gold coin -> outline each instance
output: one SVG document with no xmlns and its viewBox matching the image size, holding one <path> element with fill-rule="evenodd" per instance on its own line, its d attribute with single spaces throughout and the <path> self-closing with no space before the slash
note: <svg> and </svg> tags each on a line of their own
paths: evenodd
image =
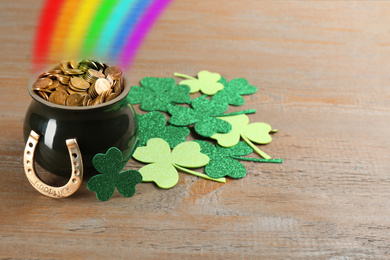
<svg viewBox="0 0 390 260">
<path fill-rule="evenodd" d="M 85 65 L 80 63 L 78 69 L 82 70 L 84 73 L 89 69 L 89 67 Z"/>
<path fill-rule="evenodd" d="M 104 70 L 107 66 L 105 64 L 95 60 L 93 60 L 94 64 L 98 67 L 98 70 Z"/>
<path fill-rule="evenodd" d="M 70 77 L 68 76 L 57 76 L 57 80 L 62 84 L 67 85 L 69 83 Z"/>
<path fill-rule="evenodd" d="M 66 92 L 67 90 L 67 86 L 62 84 L 59 84 L 57 88 L 56 89 L 56 90 L 60 89 Z"/>
<path fill-rule="evenodd" d="M 59 85 L 60 84 L 58 80 L 51 80 L 54 82 L 46 89 L 51 90 L 56 89 Z"/>
<path fill-rule="evenodd" d="M 100 95 L 101 94 L 106 91 L 107 91 L 111 88 L 110 84 L 108 80 L 103 78 L 98 78 L 100 79 L 96 80 L 94 90 L 95 88 L 96 93 Z"/>
<path fill-rule="evenodd" d="M 58 77 L 69 77 L 67 76 L 61 71 L 61 73 L 57 73 L 51 74 L 48 76 L 53 76 L 57 78 Z"/>
<path fill-rule="evenodd" d="M 52 86 L 53 81 L 51 79 L 47 78 L 41 78 L 37 80 L 33 85 L 33 89 L 36 90 L 40 90 L 48 88 L 51 84 Z"/>
<path fill-rule="evenodd" d="M 66 105 L 69 106 L 83 106 L 84 96 L 84 95 L 75 93 L 77 94 L 72 94 L 67 97 L 66 101 Z"/>
<path fill-rule="evenodd" d="M 53 74 L 61 74 L 62 72 L 62 70 L 60 69 L 54 69 L 56 70 L 52 70 L 48 71 L 48 73 Z"/>
<path fill-rule="evenodd" d="M 123 79 L 122 72 L 119 67 L 114 66 L 110 67 L 105 64 L 98 61 L 85 59 L 79 62 L 72 60 L 63 60 L 52 69 L 42 73 L 38 78 L 38 80 L 33 84 L 33 88 L 40 97 L 56 104 L 76 106 L 83 106 L 96 105 L 113 100 L 123 92 Z"/>
<path fill-rule="evenodd" d="M 90 101 L 91 100 L 91 96 L 89 94 L 85 94 L 87 95 L 84 95 L 83 106 L 88 106 L 88 104 Z"/>
<path fill-rule="evenodd" d="M 62 73 L 62 70 L 51 70 L 43 73 L 39 76 L 40 78 L 48 76 L 52 76 L 53 74 L 57 74 Z"/>
<path fill-rule="evenodd" d="M 68 93 L 60 89 L 55 90 L 50 96 L 48 101 L 53 103 L 61 105 L 65 105 L 65 102 L 68 96 L 69 96 Z"/>
<path fill-rule="evenodd" d="M 85 80 L 86 80 L 90 83 L 92 84 L 93 83 L 98 79 L 101 78 L 105 78 L 105 75 L 99 71 L 92 69 L 88 69 L 84 76 Z"/>
<path fill-rule="evenodd" d="M 67 75 L 80 75 L 85 73 L 81 70 L 79 69 L 64 69 L 64 73 Z"/>
<path fill-rule="evenodd" d="M 94 62 L 91 60 L 85 59 L 81 61 L 80 64 L 81 66 L 90 68 L 98 70 L 98 68 Z"/>
<path fill-rule="evenodd" d="M 40 96 L 47 101 L 49 98 L 49 96 L 47 95 L 48 94 L 42 91 L 39 91 L 37 92 L 39 96 Z"/>
<path fill-rule="evenodd" d="M 64 60 L 60 62 L 60 67 L 62 71 L 69 69 L 70 69 L 69 65 L 69 61 Z"/>
<path fill-rule="evenodd" d="M 100 96 L 99 96 L 91 102 L 91 105 L 96 105 L 100 104 Z"/>
<path fill-rule="evenodd" d="M 120 85 L 119 87 L 120 82 L 119 81 L 115 81 L 113 85 L 112 86 L 113 91 L 115 94 L 118 90 L 119 92 Z"/>
<path fill-rule="evenodd" d="M 78 90 L 81 90 L 86 91 L 90 86 L 90 85 L 85 79 L 78 77 L 72 77 L 70 80 L 70 85 L 71 85 Z"/>
<path fill-rule="evenodd" d="M 105 78 L 105 76 L 102 72 L 92 69 L 90 69 L 86 72 L 93 77 L 100 78 Z"/>
<path fill-rule="evenodd" d="M 109 89 L 109 90 L 102 93 L 102 98 L 103 102 L 102 103 L 106 101 L 106 99 L 109 95 L 111 93 L 111 89 Z"/>
<path fill-rule="evenodd" d="M 70 86 L 69 87 L 68 85 L 66 90 L 70 95 L 78 93 L 77 91 L 72 90 Z"/>
<path fill-rule="evenodd" d="M 53 80 L 57 78 L 52 74 L 48 74 L 42 77 L 38 77 L 41 78 L 48 78 Z"/>
<path fill-rule="evenodd" d="M 36 91 L 41 91 L 49 94 L 52 93 L 52 90 L 50 90 L 46 88 L 47 89 L 41 89 L 37 90 L 39 89 L 35 90 Z"/>
<path fill-rule="evenodd" d="M 110 93 L 112 94 L 108 95 L 105 101 L 106 102 L 108 102 L 114 99 L 118 96 L 120 95 L 116 93 Z"/>
<path fill-rule="evenodd" d="M 105 94 L 104 93 L 98 97 L 100 97 L 99 103 L 100 101 L 100 104 L 105 102 Z"/>
<path fill-rule="evenodd" d="M 117 80 L 121 78 L 122 76 L 122 72 L 120 68 L 116 66 L 110 66 L 112 67 L 108 67 L 105 71 L 105 75 L 108 77 L 109 75 L 112 80 Z"/>
<path fill-rule="evenodd" d="M 110 76 L 107 76 L 106 79 L 110 82 L 110 86 L 113 87 L 116 83 L 115 79 L 114 81 Z"/>
<path fill-rule="evenodd" d="M 90 94 L 92 99 L 95 99 L 98 95 L 95 89 L 95 84 L 92 84 L 90 88 L 89 88 L 87 92 L 89 93 L 87 94 Z"/>
<path fill-rule="evenodd" d="M 72 59 L 69 61 L 69 63 L 70 67 L 74 69 L 78 69 L 79 63 L 76 61 Z"/>
</svg>

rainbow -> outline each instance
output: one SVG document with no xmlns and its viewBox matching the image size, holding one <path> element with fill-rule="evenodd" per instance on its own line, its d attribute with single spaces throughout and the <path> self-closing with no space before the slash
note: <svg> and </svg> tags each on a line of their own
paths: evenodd
<svg viewBox="0 0 390 260">
<path fill-rule="evenodd" d="M 46 64 L 55 63 L 62 59 L 81 59 L 85 58 L 114 63 L 125 69 L 130 67 L 143 41 L 159 17 L 172 0 L 47 0 L 42 9 L 36 32 L 33 54 L 33 62 L 37 68 Z"/>
</svg>

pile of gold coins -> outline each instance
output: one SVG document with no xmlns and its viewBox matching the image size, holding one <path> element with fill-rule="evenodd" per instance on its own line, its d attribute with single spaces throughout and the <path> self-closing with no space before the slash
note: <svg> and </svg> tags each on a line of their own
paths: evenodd
<svg viewBox="0 0 390 260">
<path fill-rule="evenodd" d="M 79 62 L 73 60 L 65 61 L 61 61 L 59 65 L 48 71 L 42 73 L 32 87 L 37 94 L 44 99 L 52 103 L 68 106 L 88 106 L 97 105 L 114 99 L 122 93 L 124 86 L 122 75 L 122 71 L 117 66 L 108 66 L 105 64 L 97 61 L 85 59 Z"/>
</svg>

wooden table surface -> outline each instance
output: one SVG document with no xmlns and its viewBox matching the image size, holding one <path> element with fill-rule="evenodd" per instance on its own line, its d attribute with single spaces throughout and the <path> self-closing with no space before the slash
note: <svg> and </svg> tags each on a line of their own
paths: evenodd
<svg viewBox="0 0 390 260">
<path fill-rule="evenodd" d="M 229 80 L 242 76 L 260 88 L 257 93 L 247 97 L 244 107 L 229 107 L 230 111 L 256 108 L 258 112 L 250 116 L 251 122 L 265 121 L 279 130 L 271 143 L 261 148 L 274 158 L 283 157 L 283 164 L 264 164 L 243 162 L 248 169 L 247 177 L 221 184 L 180 173 L 179 185 L 166 191 L 151 183 L 139 184 L 133 198 L 125 198 L 116 192 L 110 200 L 103 202 L 97 200 L 94 193 L 87 190 L 85 180 L 76 195 L 58 201 L 41 195 L 28 183 L 24 173 L 22 161 L 24 142 L 22 135 L 24 114 L 31 100 L 26 87 L 33 68 L 31 60 L 35 31 L 43 1 L 14 0 L 0 2 L 0 133 L 0 258 L 11 259 L 104 259 L 155 258 L 262 259 L 390 259 L 390 253 L 390 23 L 390 1 L 243 1 L 237 0 L 173 1 L 146 39 L 133 65 L 126 73 L 134 86 L 145 76 L 170 77 L 174 71 L 193 75 L 204 69 L 220 73 Z M 126 169 L 139 169 L 143 165 L 132 160 L 127 164 Z"/>
</svg>

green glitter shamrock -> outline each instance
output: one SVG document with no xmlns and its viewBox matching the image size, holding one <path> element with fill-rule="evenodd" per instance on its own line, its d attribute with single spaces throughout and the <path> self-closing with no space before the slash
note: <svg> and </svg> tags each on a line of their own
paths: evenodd
<svg viewBox="0 0 390 260">
<path fill-rule="evenodd" d="M 242 156 L 247 155 L 253 152 L 253 149 L 246 143 L 241 141 L 236 145 L 232 147 L 226 148 L 222 147 L 218 145 L 215 146 L 208 142 L 199 140 L 194 141 L 199 144 L 201 148 L 201 152 L 205 154 L 210 158 L 210 162 L 206 165 L 205 170 L 206 174 L 211 177 L 216 178 L 220 178 L 226 176 L 233 178 L 241 178 L 245 176 L 247 172 L 245 167 L 242 163 L 236 160 L 245 160 L 249 161 L 260 162 L 281 163 L 283 161 L 280 159 L 263 159 L 244 157 L 239 157 Z"/>
<path fill-rule="evenodd" d="M 212 98 L 212 100 L 223 102 L 227 102 L 230 105 L 239 106 L 244 104 L 245 102 L 244 98 L 240 95 L 247 95 L 255 93 L 257 91 L 257 87 L 250 85 L 249 85 L 247 80 L 243 78 L 238 78 L 234 79 L 229 82 L 228 83 L 226 79 L 222 77 L 221 77 L 220 81 L 224 86 L 224 88 L 220 91 L 215 94 Z"/>
<path fill-rule="evenodd" d="M 185 142 L 181 143 L 174 148 L 172 152 L 167 142 L 159 138 L 153 138 L 148 141 L 146 147 L 138 147 L 133 156 L 136 160 L 149 164 L 143 167 L 139 170 L 143 177 L 143 182 L 155 182 L 160 188 L 169 189 L 176 185 L 179 179 L 178 173 L 176 169 L 204 178 L 220 182 L 225 182 L 225 178 L 215 179 L 210 177 L 205 174 L 193 171 L 182 167 L 195 168 L 204 166 L 210 161 L 207 155 L 201 153 L 199 144 L 192 142 Z"/>
<path fill-rule="evenodd" d="M 231 114 L 223 114 L 228 108 L 228 104 L 223 102 L 211 101 L 204 96 L 200 96 L 200 97 L 193 99 L 191 103 L 192 109 L 187 107 L 181 106 L 171 106 L 168 110 L 172 117 L 168 121 L 170 124 L 178 126 L 185 126 L 195 124 L 194 127 L 195 131 L 202 136 L 209 137 L 217 133 L 227 133 L 231 131 L 231 124 L 217 117 L 221 117 L 226 116 L 247 113 L 254 113 L 256 110 L 248 110 L 230 113 Z"/>
<path fill-rule="evenodd" d="M 128 99 L 131 104 L 136 104 L 141 103 L 140 108 L 146 111 L 160 111 L 167 112 L 169 107 L 177 103 L 186 103 L 190 102 L 190 87 L 185 85 L 175 85 L 175 80 L 171 78 L 144 77 L 141 81 L 141 86 L 132 86 L 128 95 Z"/>
<path fill-rule="evenodd" d="M 174 106 L 170 107 L 168 111 L 172 116 L 168 122 L 173 125 L 180 126 L 185 126 L 195 124 L 194 128 L 197 133 L 203 136 L 208 137 L 218 132 L 223 133 L 228 133 L 231 129 L 231 124 L 223 120 L 222 120 L 215 117 L 220 116 L 228 109 L 228 105 L 225 103 L 221 103 L 208 100 L 205 96 L 201 96 L 192 100 L 191 105 L 193 109 L 187 107 L 181 106 Z"/>
<path fill-rule="evenodd" d="M 221 75 L 217 73 L 213 73 L 203 70 L 205 71 L 200 71 L 198 74 L 198 79 L 192 77 L 187 75 L 178 73 L 174 73 L 174 76 L 183 78 L 187 79 L 182 81 L 178 84 L 183 85 L 188 85 L 191 89 L 190 93 L 194 93 L 200 91 L 205 94 L 208 95 L 213 95 L 224 88 L 224 86 L 222 83 L 218 82 L 221 78 Z"/>
<path fill-rule="evenodd" d="M 152 138 L 162 138 L 168 143 L 171 148 L 173 148 L 180 143 L 185 142 L 185 138 L 191 131 L 186 127 L 178 127 L 171 125 L 166 125 L 166 119 L 164 115 L 156 111 L 145 114 L 137 114 L 139 129 L 138 133 L 138 137 L 140 140 L 140 146 L 145 146 L 148 140 Z"/>
<path fill-rule="evenodd" d="M 138 171 L 134 170 L 127 170 L 120 172 L 123 168 L 122 161 L 122 153 L 117 147 L 113 147 L 107 150 L 106 154 L 97 154 L 94 156 L 92 161 L 94 166 L 101 174 L 95 175 L 89 180 L 87 184 L 87 188 L 91 191 L 95 192 L 97 197 L 101 201 L 105 201 L 109 199 L 113 194 L 116 188 L 120 194 L 126 197 L 132 197 L 135 193 L 135 186 L 142 182 L 142 175 Z"/>
</svg>

